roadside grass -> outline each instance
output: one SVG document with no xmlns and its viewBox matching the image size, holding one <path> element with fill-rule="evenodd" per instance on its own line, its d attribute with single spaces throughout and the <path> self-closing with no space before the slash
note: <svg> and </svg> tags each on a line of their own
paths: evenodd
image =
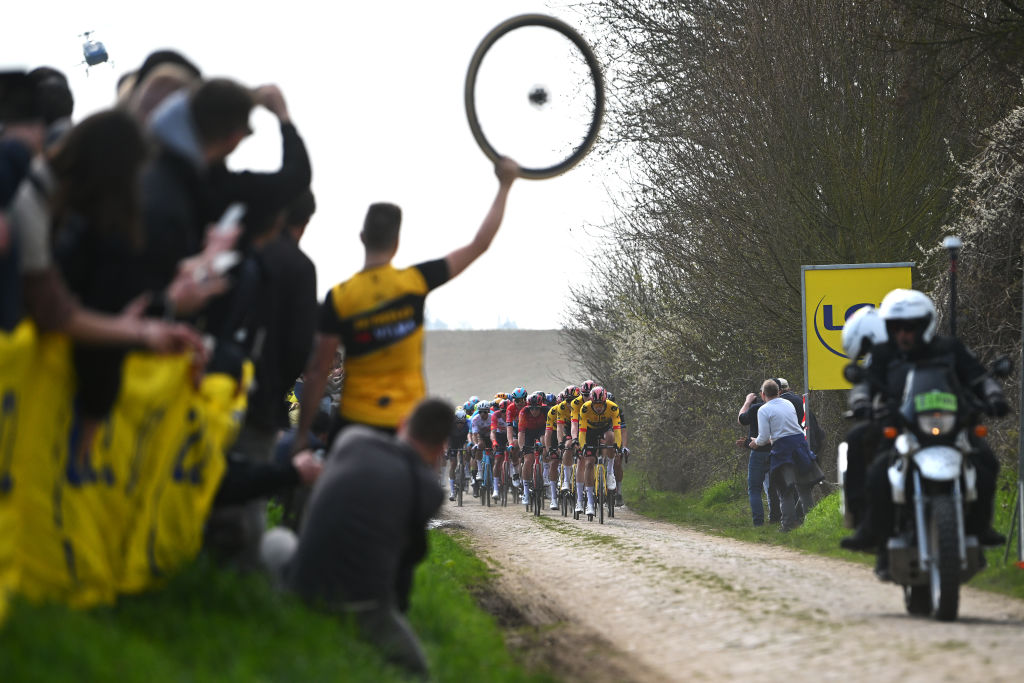
<svg viewBox="0 0 1024 683">
<path fill-rule="evenodd" d="M 839 547 L 839 540 L 853 532 L 843 527 L 839 506 L 839 492 L 835 491 L 821 499 L 806 517 L 804 525 L 789 533 L 782 533 L 775 523 L 756 528 L 752 526 L 744 473 L 731 479 L 711 484 L 702 491 L 686 495 L 647 488 L 640 477 L 629 477 L 623 483 L 624 493 L 631 509 L 646 516 L 690 527 L 712 534 L 750 542 L 784 546 L 816 554 L 834 557 L 874 566 L 874 555 L 845 551 Z M 1024 599 L 1024 571 L 1015 566 L 1016 546 L 1014 542 L 1008 563 L 1003 562 L 1004 548 L 988 549 L 985 554 L 989 566 L 968 582 L 971 586 Z M 1010 527 L 1017 473 L 1004 471 L 998 486 L 994 527 L 1004 532 Z"/>
<path fill-rule="evenodd" d="M 402 673 L 386 664 L 371 644 L 360 639 L 350 623 L 309 609 L 293 596 L 278 593 L 262 576 L 244 576 L 219 570 L 202 558 L 175 577 L 164 589 L 121 599 L 115 607 L 80 612 L 53 605 L 36 606 L 16 599 L 0 636 L 0 681 L 228 681 L 406 681 Z M 430 532 L 431 553 L 417 571 L 410 618 L 425 647 L 436 681 L 466 680 L 488 670 L 488 681 L 542 681 L 551 679 L 524 671 L 513 662 L 495 619 L 477 607 L 471 592 L 485 588 L 489 574 L 486 566 L 444 532 Z"/>
</svg>

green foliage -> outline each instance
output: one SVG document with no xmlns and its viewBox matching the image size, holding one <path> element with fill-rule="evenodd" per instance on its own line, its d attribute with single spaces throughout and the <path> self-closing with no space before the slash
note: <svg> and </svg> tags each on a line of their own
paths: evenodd
<svg viewBox="0 0 1024 683">
<path fill-rule="evenodd" d="M 976 257 L 974 311 L 964 310 L 961 325 L 994 342 L 1010 337 L 1019 356 L 1020 250 L 1004 248 L 1021 242 L 1020 115 L 993 131 L 1003 138 L 987 165 L 963 166 L 978 152 L 977 133 L 1006 115 L 1019 94 L 1017 79 L 995 74 L 994 52 L 981 57 L 966 46 L 979 38 L 999 40 L 998 26 L 1020 27 L 1024 20 L 996 2 L 981 15 L 944 3 L 839 3 L 822 0 L 751 2 L 744 0 L 597 0 L 582 7 L 594 22 L 611 83 L 605 147 L 629 156 L 628 192 L 607 232 L 609 248 L 601 251 L 595 271 L 614 273 L 614 288 L 575 288 L 570 312 L 572 343 L 597 379 L 628 402 L 633 443 L 649 456 L 640 465 L 656 488 L 684 492 L 732 476 L 737 411 L 745 395 L 766 377 L 783 376 L 799 391 L 802 381 L 801 265 L 906 261 L 919 263 L 918 285 L 933 291 L 940 268 L 934 253 L 951 220 L 968 208 L 969 219 L 990 224 L 972 243 Z M 816 392 L 811 402 L 833 448 L 846 428 L 839 418 L 843 399 L 837 392 Z M 969 315 L 984 311 L 987 327 L 976 326 Z M 975 181 L 967 190 L 953 191 L 973 174 Z"/>
<path fill-rule="evenodd" d="M 271 500 L 267 502 L 266 513 L 266 528 L 270 529 L 281 525 L 284 513 L 284 507 L 278 500 Z"/>
<path fill-rule="evenodd" d="M 274 591 L 264 578 L 220 571 L 201 559 L 174 578 L 165 589 L 121 600 L 115 607 L 81 612 L 53 605 L 37 606 L 15 600 L 7 623 L 0 633 L 0 681 L 301 681 L 354 680 L 391 681 L 406 680 L 400 673 L 383 662 L 371 644 L 358 638 L 352 625 L 337 618 L 308 609 L 294 597 Z M 488 680 L 511 681 L 536 680 L 515 665 L 505 649 L 502 634 L 494 619 L 476 606 L 471 591 L 484 589 L 487 579 L 487 567 L 442 532 L 431 532 L 431 555 L 417 570 L 410 619 L 422 639 L 437 681 L 464 681 L 484 670 L 493 671 Z"/>
</svg>

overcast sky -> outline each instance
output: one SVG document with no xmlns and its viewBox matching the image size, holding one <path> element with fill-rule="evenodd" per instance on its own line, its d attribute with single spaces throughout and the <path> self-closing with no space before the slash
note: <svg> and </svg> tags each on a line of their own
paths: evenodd
<svg viewBox="0 0 1024 683">
<path fill-rule="evenodd" d="M 247 85 L 278 83 L 311 153 L 318 210 L 301 245 L 316 263 L 320 294 L 362 267 L 362 251 L 357 236 L 367 205 L 375 201 L 391 201 L 404 208 L 403 231 L 396 266 L 442 256 L 472 239 L 498 187 L 490 163 L 476 145 L 466 122 L 462 93 L 467 65 L 481 37 L 504 19 L 530 11 L 557 15 L 590 39 L 592 34 L 572 9 L 525 0 L 498 0 L 427 3 L 408 0 L 359 3 L 178 1 L 161 5 L 132 2 L 18 2 L 7 0 L 0 23 L 0 67 L 52 65 L 69 75 L 76 100 L 76 119 L 112 104 L 117 76 L 138 66 L 151 50 L 173 46 L 198 64 L 206 76 L 229 76 Z M 507 319 L 524 328 L 559 328 L 566 311 L 556 283 L 577 277 L 598 244 L 581 227 L 608 222 L 612 215 L 607 186 L 622 187 L 593 155 L 562 177 L 540 181 L 518 180 L 511 193 L 505 222 L 490 250 L 458 279 L 434 292 L 428 300 L 428 315 L 453 327 L 492 328 Z M 237 150 L 230 163 L 235 167 L 265 169 L 278 165 L 280 144 L 274 118 L 263 110 L 252 117 L 256 133 Z M 81 67 L 81 33 L 89 29 L 106 45 L 114 66 Z"/>
</svg>

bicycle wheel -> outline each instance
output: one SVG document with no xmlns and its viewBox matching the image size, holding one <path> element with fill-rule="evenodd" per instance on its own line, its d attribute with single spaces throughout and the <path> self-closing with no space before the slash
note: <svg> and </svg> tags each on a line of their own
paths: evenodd
<svg viewBox="0 0 1024 683">
<path fill-rule="evenodd" d="M 511 467 L 507 456 L 503 461 L 500 469 L 499 488 L 499 499 L 502 507 L 507 507 L 509 490 L 511 483 Z"/>
<path fill-rule="evenodd" d="M 486 459 L 479 464 L 482 469 L 482 477 L 480 489 L 481 504 L 490 507 L 492 502 L 491 495 L 493 473 L 491 467 L 490 459 Z"/>
<path fill-rule="evenodd" d="M 569 170 L 586 156 L 597 138 L 604 112 L 604 84 L 599 64 L 591 48 L 575 30 L 556 18 L 540 14 L 525 14 L 505 20 L 486 35 L 471 58 L 464 87 L 464 100 L 470 130 L 485 155 L 494 162 L 503 155 L 513 156 L 520 165 L 522 177 L 533 179 L 550 178 Z"/>
<path fill-rule="evenodd" d="M 463 506 L 463 491 L 465 483 L 462 464 L 458 463 L 456 470 L 456 500 L 458 508 Z"/>
<path fill-rule="evenodd" d="M 542 467 L 539 456 L 535 462 L 533 468 L 532 502 L 533 511 L 535 516 L 540 516 L 544 493 L 544 481 L 541 467 Z"/>
<path fill-rule="evenodd" d="M 560 510 L 563 517 L 567 517 L 569 509 L 568 504 L 569 497 L 568 494 L 568 490 L 562 490 L 560 486 L 559 487 L 557 493 L 559 497 Z"/>
<path fill-rule="evenodd" d="M 480 498 L 480 502 L 482 506 L 486 506 L 488 504 L 489 498 L 488 490 L 486 485 L 487 481 L 487 478 L 485 466 L 483 462 L 478 464 L 478 468 L 480 468 L 481 478 L 478 487 Z"/>
<path fill-rule="evenodd" d="M 596 470 L 596 506 L 600 523 L 604 524 L 604 504 L 606 496 L 606 487 L 605 468 L 603 464 L 598 464 Z"/>
</svg>

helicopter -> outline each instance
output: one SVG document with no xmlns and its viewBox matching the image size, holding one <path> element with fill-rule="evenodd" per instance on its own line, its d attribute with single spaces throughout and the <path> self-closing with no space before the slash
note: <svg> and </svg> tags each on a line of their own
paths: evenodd
<svg viewBox="0 0 1024 683">
<path fill-rule="evenodd" d="M 87 74 L 90 67 L 105 63 L 109 63 L 112 68 L 114 63 L 109 60 L 109 55 L 103 43 L 89 38 L 95 31 L 86 31 L 78 36 L 85 38 L 82 48 L 84 59 L 81 64 L 85 64 Z"/>
</svg>

